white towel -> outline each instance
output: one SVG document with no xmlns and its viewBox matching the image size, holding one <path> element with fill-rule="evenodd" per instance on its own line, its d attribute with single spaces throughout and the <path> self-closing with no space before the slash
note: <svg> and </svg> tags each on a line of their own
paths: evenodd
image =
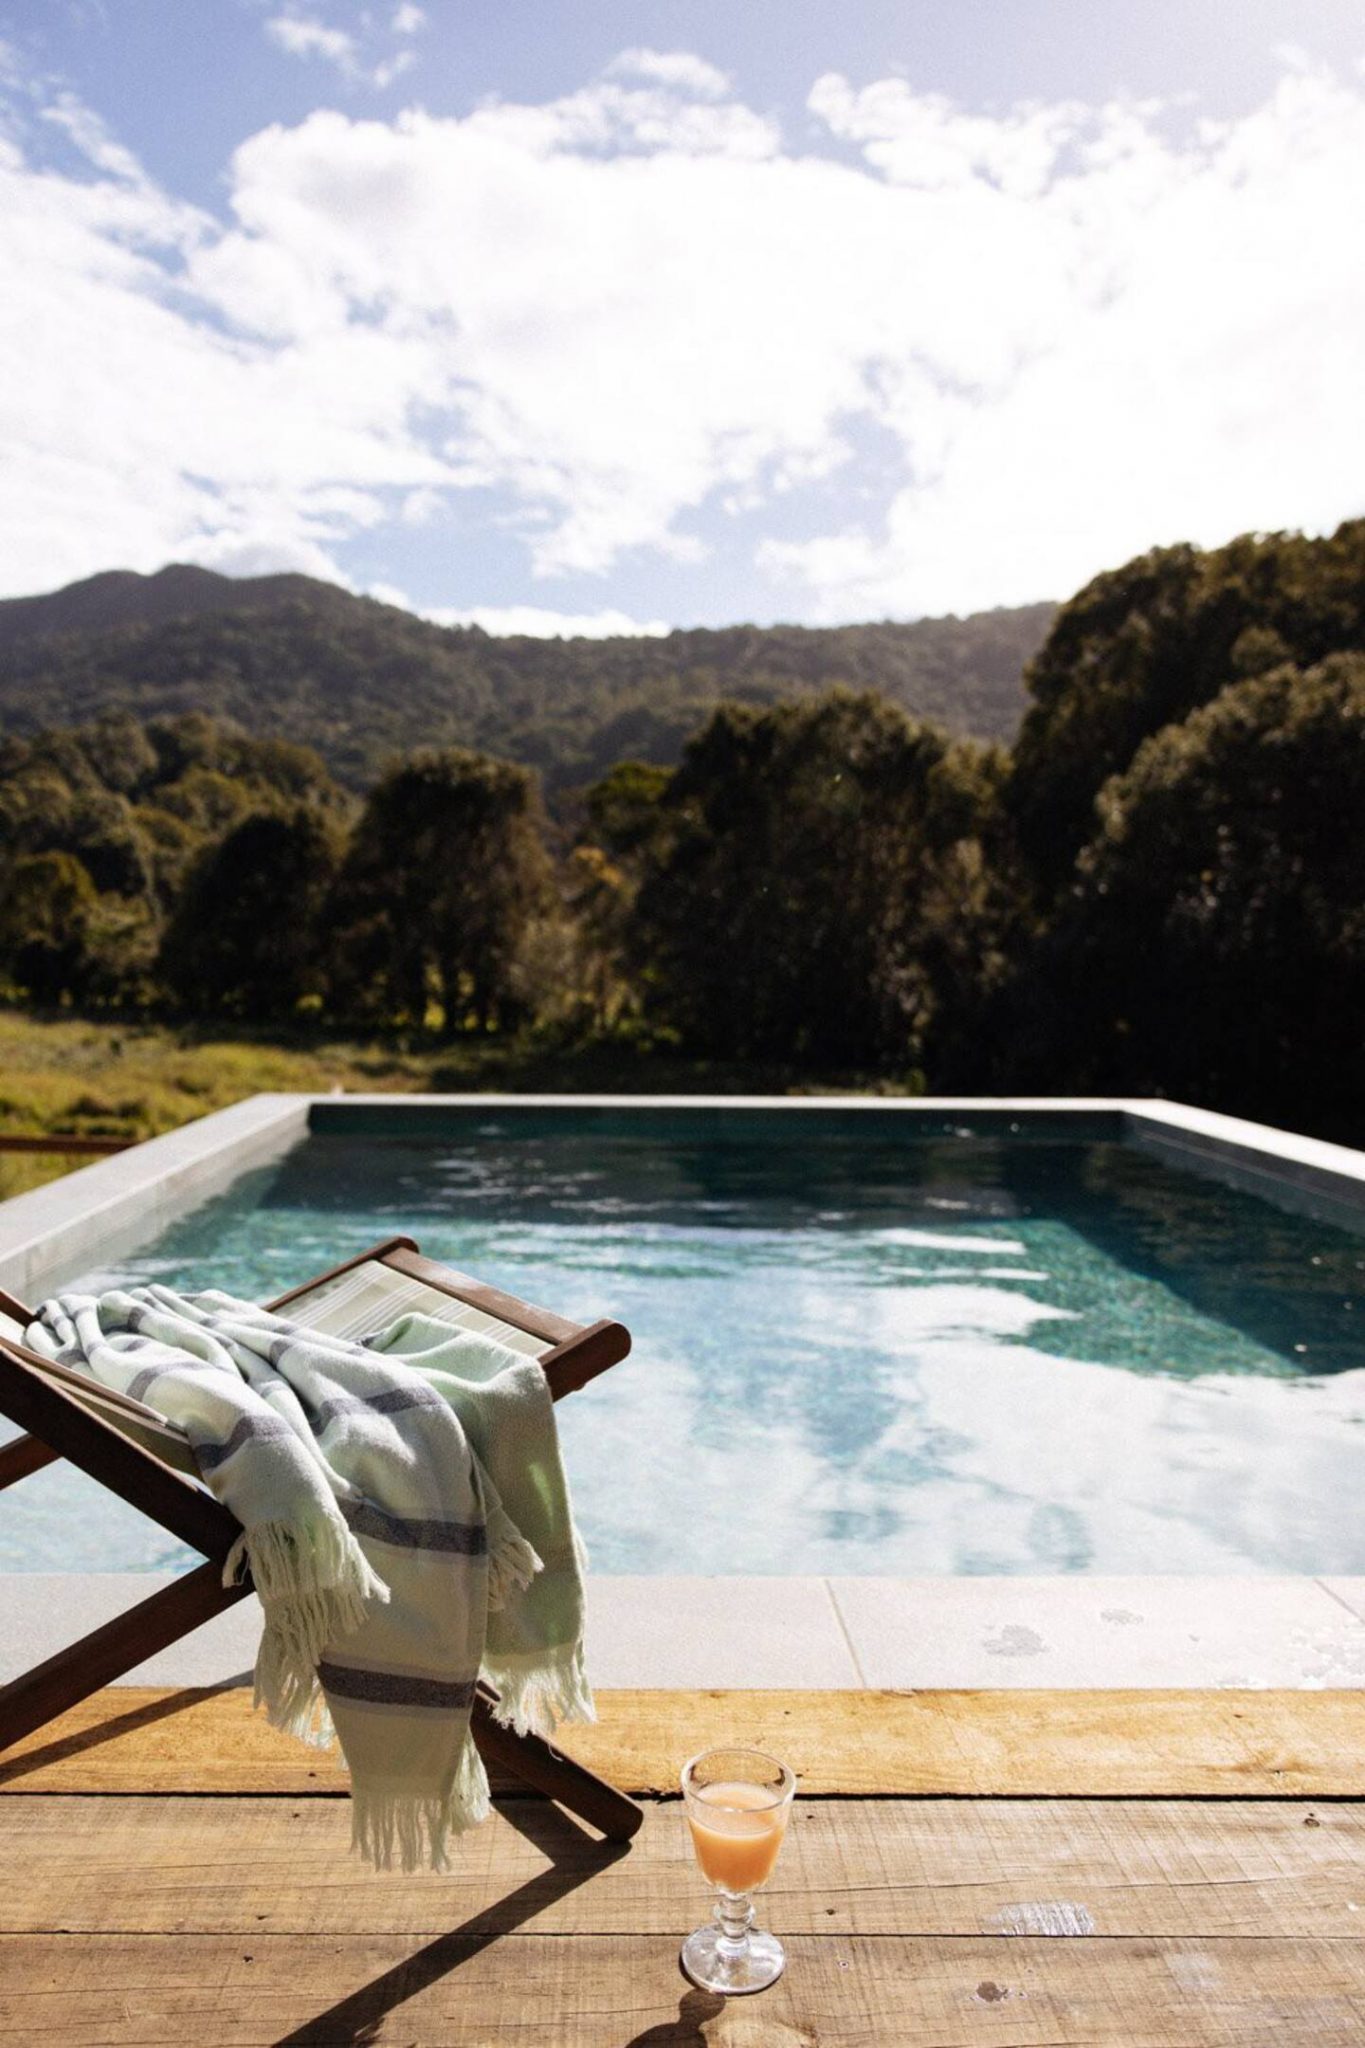
<svg viewBox="0 0 1365 2048">
<path fill-rule="evenodd" d="M 362 1343 L 329 1336 L 220 1292 L 182 1296 L 162 1286 L 49 1300 L 25 1335 L 29 1346 L 144 1401 L 184 1429 L 206 1483 L 244 1526 L 224 1573 L 228 1584 L 247 1564 L 266 1613 L 255 1694 L 275 1725 L 324 1745 L 336 1731 L 352 1774 L 354 1843 L 377 1865 L 446 1867 L 446 1838 L 485 1817 L 487 1777 L 469 1732 L 469 1712 L 480 1673 L 500 1692 L 495 1716 L 522 1731 L 551 1732 L 557 1720 L 594 1718 L 583 1667 L 581 1567 L 546 1379 L 537 1363 L 483 1336 L 410 1314 Z"/>
</svg>

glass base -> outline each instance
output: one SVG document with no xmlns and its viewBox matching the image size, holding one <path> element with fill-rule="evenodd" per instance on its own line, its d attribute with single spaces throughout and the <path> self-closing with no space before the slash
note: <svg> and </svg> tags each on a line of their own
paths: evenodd
<svg viewBox="0 0 1365 2048">
<path fill-rule="evenodd" d="M 780 1942 L 769 1933 L 751 1932 L 738 1956 L 717 1925 L 707 1925 L 696 1930 L 682 1945 L 680 1960 L 684 1972 L 696 1987 L 727 1996 L 758 1992 L 772 1985 L 784 1971 L 786 1956 Z"/>
</svg>

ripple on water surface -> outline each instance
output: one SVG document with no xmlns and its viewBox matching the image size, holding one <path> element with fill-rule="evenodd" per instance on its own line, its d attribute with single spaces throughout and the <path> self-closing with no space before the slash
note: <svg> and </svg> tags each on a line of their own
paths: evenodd
<svg viewBox="0 0 1365 2048">
<path fill-rule="evenodd" d="M 749 1124 L 730 1138 L 697 1137 L 665 1119 L 557 1127 L 549 1116 L 532 1124 L 488 1121 L 459 1141 L 312 1137 L 90 1283 L 151 1278 L 266 1297 L 386 1235 L 408 1230 L 433 1255 L 585 1321 L 610 1312 L 633 1329 L 633 1358 L 558 1410 L 581 1523 L 597 1570 L 724 1573 L 1365 1572 L 1365 1535 L 1353 1510 L 1365 1468 L 1365 1241 L 1116 1145 L 812 1134 L 794 1126 L 773 1142 Z M 45 1471 L 0 1500 L 0 1569 L 140 1569 L 181 1561 L 181 1548 L 71 1472 Z"/>
</svg>

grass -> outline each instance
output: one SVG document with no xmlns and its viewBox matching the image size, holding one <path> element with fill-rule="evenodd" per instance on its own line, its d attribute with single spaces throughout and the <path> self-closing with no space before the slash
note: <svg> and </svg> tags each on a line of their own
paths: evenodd
<svg viewBox="0 0 1365 2048">
<path fill-rule="evenodd" d="M 414 1047 L 303 1036 L 281 1036 L 29 1014 L 0 1008 L 0 1134 L 74 1134 L 145 1139 L 260 1091 L 460 1092 L 498 1089 L 526 1092 L 718 1093 L 737 1092 L 907 1092 L 906 1084 L 853 1080 L 817 1082 L 782 1068 L 693 1060 L 655 1048 L 609 1042 L 564 1048 L 535 1041 L 426 1043 Z M 49 1155 L 0 1155 L 0 1199 L 83 1163 Z"/>
<path fill-rule="evenodd" d="M 36 1018 L 14 1010 L 0 1010 L 0 1134 L 77 1134 L 140 1139 L 150 1137 L 259 1091 L 423 1087 L 420 1066 L 358 1047 L 309 1049 L 149 1026 L 105 1023 L 68 1017 Z M 0 1154 L 0 1198 L 18 1193 L 84 1163 L 80 1158 Z"/>
</svg>

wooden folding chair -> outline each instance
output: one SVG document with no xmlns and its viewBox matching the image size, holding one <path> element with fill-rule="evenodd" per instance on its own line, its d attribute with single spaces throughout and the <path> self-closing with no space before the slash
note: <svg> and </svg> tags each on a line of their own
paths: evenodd
<svg viewBox="0 0 1365 2048">
<path fill-rule="evenodd" d="M 0 1410 L 29 1433 L 0 1447 L 0 1490 L 57 1459 L 68 1460 L 202 1554 L 208 1561 L 0 1689 L 0 1752 L 252 1592 L 251 1583 L 221 1585 L 222 1565 L 241 1528 L 233 1514 L 202 1485 L 185 1433 L 149 1408 L 82 1373 L 32 1354 L 20 1340 L 32 1314 L 0 1290 Z M 424 1258 L 413 1239 L 395 1236 L 268 1304 L 304 1324 L 337 1335 L 360 1335 L 414 1308 L 458 1327 L 482 1331 L 540 1362 L 556 1402 L 627 1356 L 630 1334 L 613 1320 L 580 1326 Z M 614 1840 L 628 1840 L 641 1824 L 642 1811 L 632 1800 L 536 1736 L 519 1736 L 492 1719 L 495 1695 L 481 1684 L 472 1715 L 472 1733 L 486 1760 L 567 1807 Z"/>
</svg>

